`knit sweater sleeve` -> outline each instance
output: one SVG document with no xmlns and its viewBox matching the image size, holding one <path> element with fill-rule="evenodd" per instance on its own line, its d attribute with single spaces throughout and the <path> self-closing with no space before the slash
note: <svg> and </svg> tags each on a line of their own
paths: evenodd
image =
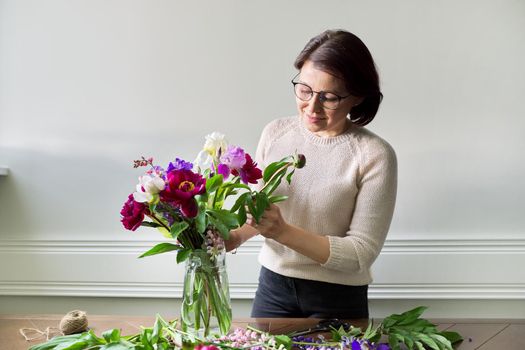
<svg viewBox="0 0 525 350">
<path fill-rule="evenodd" d="M 360 150 L 361 157 L 358 181 L 358 192 L 349 229 L 344 237 L 334 236 L 329 235 L 330 254 L 328 259 L 322 266 L 326 268 L 346 272 L 362 272 L 369 269 L 379 254 L 384 244 L 394 211 L 397 187 L 397 159 L 394 151 L 388 143 L 381 139 L 370 139 Z"/>
</svg>

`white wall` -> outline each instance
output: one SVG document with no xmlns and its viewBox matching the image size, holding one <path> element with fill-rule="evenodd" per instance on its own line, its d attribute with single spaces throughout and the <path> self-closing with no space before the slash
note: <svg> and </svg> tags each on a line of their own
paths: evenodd
<svg viewBox="0 0 525 350">
<path fill-rule="evenodd" d="M 520 102 L 525 88 L 525 3 L 521 1 L 331 1 L 317 2 L 291 1 L 30 1 L 0 0 L 0 167 L 9 167 L 9 175 L 0 177 L 0 313 L 59 312 L 82 307 L 93 313 L 154 313 L 159 308 L 171 308 L 170 298 L 181 295 L 181 271 L 170 254 L 137 261 L 136 256 L 162 238 L 144 228 L 132 234 L 121 227 L 118 213 L 127 195 L 132 191 L 139 172 L 131 167 L 132 160 L 145 155 L 164 163 L 177 156 L 192 160 L 202 145 L 204 136 L 215 129 L 226 133 L 231 141 L 253 153 L 262 127 L 273 118 L 294 114 L 294 98 L 289 81 L 295 73 L 292 63 L 308 39 L 326 28 L 344 28 L 357 34 L 367 43 L 380 69 L 385 97 L 378 116 L 369 128 L 387 139 L 397 151 L 399 163 L 399 193 L 395 216 L 387 243 L 374 267 L 375 281 L 369 292 L 374 317 L 422 304 L 431 305 L 428 315 L 467 317 L 523 317 L 525 313 L 525 218 L 524 105 Z M 256 254 L 262 242 L 255 240 L 228 259 L 236 315 L 247 316 L 257 281 Z"/>
</svg>

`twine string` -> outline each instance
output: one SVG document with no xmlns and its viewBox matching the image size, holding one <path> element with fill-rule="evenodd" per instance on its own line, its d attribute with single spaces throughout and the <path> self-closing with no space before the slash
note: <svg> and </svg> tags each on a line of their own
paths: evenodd
<svg viewBox="0 0 525 350">
<path fill-rule="evenodd" d="M 62 335 L 62 334 L 58 328 L 54 327 L 48 327 L 43 331 L 36 328 L 23 328 L 19 329 L 19 333 L 23 336 L 26 341 L 31 341 L 42 338 L 44 335 L 46 338 L 46 340 L 48 340 L 54 336 L 57 335 Z"/>
<path fill-rule="evenodd" d="M 55 327 L 47 327 L 44 331 L 36 328 L 20 328 L 19 333 L 23 336 L 26 341 L 31 341 L 39 339 L 45 336 L 46 340 L 48 340 L 57 335 L 67 335 L 81 333 L 88 329 L 88 323 L 86 311 L 74 310 L 67 313 L 60 321 L 59 328 Z"/>
</svg>

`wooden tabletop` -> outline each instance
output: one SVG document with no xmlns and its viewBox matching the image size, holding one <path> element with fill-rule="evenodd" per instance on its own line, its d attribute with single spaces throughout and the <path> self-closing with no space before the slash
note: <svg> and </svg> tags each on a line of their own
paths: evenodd
<svg viewBox="0 0 525 350">
<path fill-rule="evenodd" d="M 464 337 L 464 341 L 456 345 L 454 349 L 507 350 L 525 350 L 525 320 L 437 319 L 439 320 L 430 320 L 437 325 L 439 330 L 452 330 L 458 332 Z M 45 337 L 27 342 L 19 332 L 20 328 L 32 328 L 44 330 L 48 327 L 58 327 L 62 315 L 0 315 L 0 350 L 26 350 L 32 345 L 45 341 Z M 140 332 L 140 326 L 152 327 L 155 317 L 88 315 L 89 327 L 99 335 L 105 330 L 115 328 L 121 329 L 122 334 L 134 334 Z M 258 329 L 275 334 L 285 334 L 294 330 L 306 328 L 314 325 L 319 321 L 314 319 L 256 319 L 248 318 L 234 320 L 232 327 L 244 327 L 249 324 Z M 357 327 L 366 327 L 368 320 L 354 320 L 350 323 Z"/>
</svg>

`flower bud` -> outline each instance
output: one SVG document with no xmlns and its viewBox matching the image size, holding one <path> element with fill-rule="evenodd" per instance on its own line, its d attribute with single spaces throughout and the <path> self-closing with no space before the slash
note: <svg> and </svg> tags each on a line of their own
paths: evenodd
<svg viewBox="0 0 525 350">
<path fill-rule="evenodd" d="M 294 158 L 294 167 L 300 169 L 304 167 L 306 163 L 306 157 L 302 154 L 297 154 Z"/>
</svg>

